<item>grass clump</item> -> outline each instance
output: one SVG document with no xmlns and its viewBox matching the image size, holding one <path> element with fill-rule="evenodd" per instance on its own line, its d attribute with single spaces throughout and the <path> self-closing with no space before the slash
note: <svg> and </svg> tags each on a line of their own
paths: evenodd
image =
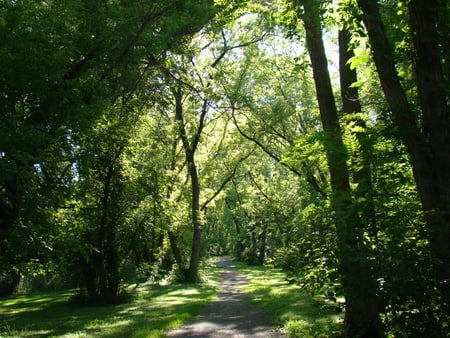
<svg viewBox="0 0 450 338">
<path fill-rule="evenodd" d="M 342 327 L 341 323 L 334 321 L 320 322 L 313 324 L 304 320 L 288 320 L 284 325 L 283 329 L 286 333 L 287 337 L 292 338 L 302 337 L 303 338 L 334 338 L 342 337 Z"/>
<path fill-rule="evenodd" d="M 328 305 L 324 296 L 312 296 L 296 285 L 290 284 L 286 279 L 285 273 L 280 270 L 266 267 L 256 266 L 248 266 L 240 263 L 236 263 L 237 268 L 249 278 L 249 284 L 242 289 L 250 295 L 248 301 L 255 305 L 266 309 L 273 315 L 275 323 L 280 326 L 282 331 L 290 338 L 300 337 L 304 338 L 315 337 L 321 338 L 338 337 L 342 334 L 342 315 L 337 309 Z"/>
<path fill-rule="evenodd" d="M 129 302 L 112 305 L 92 305 L 88 306 L 77 304 L 70 300 L 76 295 L 76 290 L 39 293 L 31 295 L 0 298 L 0 337 L 113 337 L 117 338 L 124 337 L 138 338 L 149 337 L 163 337 L 166 331 L 179 326 L 196 316 L 204 305 L 216 296 L 217 288 L 214 282 L 205 282 L 200 284 L 183 284 L 163 285 L 148 283 L 130 286 L 127 291 L 131 296 Z M 212 279 L 219 271 L 210 265 L 207 269 L 206 280 Z"/>
</svg>

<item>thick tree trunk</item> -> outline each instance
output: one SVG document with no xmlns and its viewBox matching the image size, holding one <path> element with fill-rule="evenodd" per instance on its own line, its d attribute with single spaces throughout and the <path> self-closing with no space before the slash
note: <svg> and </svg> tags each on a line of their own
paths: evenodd
<svg viewBox="0 0 450 338">
<path fill-rule="evenodd" d="M 439 285 L 443 305 L 449 314 L 450 307 L 450 182 L 450 160 L 449 139 L 450 123 L 448 111 L 448 87 L 443 75 L 439 44 L 440 38 L 437 31 L 439 14 L 438 10 L 440 2 L 418 0 L 409 2 L 411 32 L 416 54 L 416 63 L 415 67 L 420 106 L 418 110 L 422 118 L 421 124 L 417 121 L 416 112 L 410 106 L 395 68 L 394 55 L 381 18 L 377 1 L 358 0 L 359 6 L 363 12 L 363 18 L 368 34 L 382 88 L 393 115 L 394 121 L 398 128 L 398 132 L 408 151 L 430 238 L 430 246 L 435 259 L 435 277 Z"/>
<path fill-rule="evenodd" d="M 304 11 L 303 16 L 307 45 L 310 55 L 322 123 L 325 136 L 325 148 L 327 155 L 332 191 L 331 201 L 334 212 L 338 240 L 339 268 L 341 273 L 346 304 L 345 323 L 348 336 L 355 337 L 384 337 L 383 328 L 379 315 L 377 294 L 378 288 L 376 282 L 371 276 L 370 265 L 364 251 L 359 248 L 363 246 L 361 235 L 361 222 L 352 204 L 346 151 L 343 143 L 337 111 L 330 80 L 322 35 L 320 19 L 319 0 L 307 0 L 302 2 Z"/>
<path fill-rule="evenodd" d="M 448 315 L 450 312 L 450 140 L 449 136 L 450 130 L 450 119 L 448 106 L 449 80 L 444 78 L 444 72 L 441 63 L 440 45 L 441 41 L 438 31 L 438 24 L 439 10 L 448 11 L 445 7 L 439 9 L 439 1 L 433 0 L 412 0 L 409 5 L 410 24 L 416 55 L 415 71 L 420 104 L 423 118 L 423 136 L 427 142 L 433 168 L 427 172 L 434 184 L 437 195 L 431 200 L 429 195 L 422 198 L 429 201 L 429 205 L 425 209 L 427 216 L 433 253 L 437 260 L 437 276 L 443 302 Z M 428 184 L 422 181 L 421 185 Z"/>
</svg>

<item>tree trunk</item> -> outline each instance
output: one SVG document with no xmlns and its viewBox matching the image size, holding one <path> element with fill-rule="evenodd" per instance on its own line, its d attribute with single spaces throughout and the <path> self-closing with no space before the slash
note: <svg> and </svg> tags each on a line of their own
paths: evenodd
<svg viewBox="0 0 450 338">
<path fill-rule="evenodd" d="M 179 248 L 176 235 L 170 230 L 167 231 L 171 248 L 173 256 L 174 256 L 175 262 L 179 269 L 182 276 L 185 276 L 187 272 L 182 254 Z"/>
<path fill-rule="evenodd" d="M 250 265 L 257 265 L 257 247 L 258 249 L 257 242 L 257 238 L 256 234 L 259 223 L 257 223 L 250 226 L 250 233 L 249 235 L 250 239 L 250 243 L 249 248 L 246 253 L 246 263 Z"/>
<path fill-rule="evenodd" d="M 175 117 L 179 125 L 180 137 L 182 141 L 191 184 L 191 218 L 193 234 L 192 235 L 192 243 L 190 260 L 188 269 L 182 271 L 184 280 L 186 282 L 195 283 L 200 281 L 199 273 L 199 268 L 201 249 L 201 229 L 200 206 L 200 186 L 197 169 L 195 161 L 195 154 L 202 130 L 204 118 L 206 114 L 206 103 L 205 101 L 202 113 L 200 117 L 198 129 L 192 141 L 189 141 L 184 123 L 182 100 L 182 91 L 180 86 L 178 89 L 174 91 L 175 101 Z"/>
<path fill-rule="evenodd" d="M 262 231 L 258 238 L 259 242 L 259 249 L 257 253 L 257 265 L 261 265 L 262 266 L 266 257 L 267 237 L 267 226 L 265 223 L 261 224 L 262 228 Z"/>
<path fill-rule="evenodd" d="M 395 68 L 395 57 L 388 39 L 380 14 L 377 2 L 368 0 L 358 0 L 359 6 L 363 12 L 363 20 L 369 35 L 373 56 L 384 94 L 392 112 L 394 121 L 398 128 L 398 132 L 408 151 L 430 238 L 430 247 L 434 257 L 435 275 L 441 294 L 441 302 L 449 315 L 450 307 L 450 191 L 450 163 L 449 136 L 450 124 L 447 99 L 448 89 L 447 82 L 444 78 L 440 59 L 439 36 L 437 30 L 439 14 L 438 10 L 440 2 L 434 1 L 412 0 L 409 5 L 410 25 L 416 56 L 415 70 L 420 106 L 418 110 L 423 118 L 420 124 L 417 120 L 416 113 L 410 106 Z"/>
<path fill-rule="evenodd" d="M 97 228 L 88 234 L 88 242 L 94 243 L 97 250 L 93 251 L 88 259 L 82 258 L 82 270 L 85 286 L 89 297 L 88 301 L 92 303 L 105 303 L 114 302 L 118 295 L 120 280 L 116 237 L 118 212 L 119 206 L 115 204 L 120 197 L 120 188 L 114 176 L 118 175 L 116 165 L 123 149 L 124 148 L 118 147 L 113 156 L 103 179 L 103 185 L 102 198 L 99 206 L 100 212 L 100 217 Z"/>
<path fill-rule="evenodd" d="M 191 213 L 192 217 L 193 229 L 192 246 L 191 251 L 190 264 L 187 277 L 187 281 L 194 283 L 201 281 L 198 272 L 199 272 L 199 268 L 201 248 L 201 230 L 200 207 L 200 186 L 198 176 L 197 168 L 195 164 L 194 157 L 193 153 L 192 156 L 188 159 L 192 162 L 188 162 L 188 166 L 190 166 L 190 174 L 192 190 Z"/>
<path fill-rule="evenodd" d="M 342 276 L 343 289 L 346 302 L 345 323 L 347 335 L 353 337 L 384 337 L 383 326 L 379 317 L 378 299 L 377 294 L 378 288 L 376 282 L 372 277 L 370 265 L 363 249 L 361 222 L 355 210 L 351 196 L 346 151 L 343 143 L 337 111 L 330 80 L 322 35 L 320 18 L 319 1 L 315 0 L 307 0 L 302 2 L 304 11 L 303 18 L 308 48 L 312 65 L 321 119 L 325 137 L 325 146 L 330 174 L 330 179 L 332 191 L 331 201 L 335 216 L 336 229 L 338 241 L 339 269 Z"/>
<path fill-rule="evenodd" d="M 429 204 L 425 210 L 429 228 L 433 254 L 437 260 L 436 270 L 443 303 L 448 315 L 450 315 L 450 141 L 449 137 L 450 129 L 450 119 L 448 105 L 449 90 L 448 79 L 444 78 L 443 68 L 441 64 L 440 39 L 437 29 L 438 25 L 439 10 L 438 1 L 432 0 L 412 0 L 409 5 L 410 24 L 416 55 L 415 71 L 420 104 L 423 118 L 423 136 L 428 144 L 432 165 L 427 172 L 429 181 L 434 181 L 435 195 L 433 200 L 428 195 L 423 197 Z M 445 7 L 440 10 L 448 11 Z M 429 183 L 421 182 L 421 185 Z"/>
</svg>

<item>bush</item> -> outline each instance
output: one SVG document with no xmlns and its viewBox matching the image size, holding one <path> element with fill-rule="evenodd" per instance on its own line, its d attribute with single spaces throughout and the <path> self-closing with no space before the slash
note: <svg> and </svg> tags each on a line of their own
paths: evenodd
<svg viewBox="0 0 450 338">
<path fill-rule="evenodd" d="M 284 329 L 287 335 L 287 337 L 292 338 L 337 338 L 343 336 L 343 328 L 342 323 L 329 321 L 323 324 L 319 324 L 317 323 L 313 325 L 303 320 L 290 320 L 285 324 Z"/>
</svg>

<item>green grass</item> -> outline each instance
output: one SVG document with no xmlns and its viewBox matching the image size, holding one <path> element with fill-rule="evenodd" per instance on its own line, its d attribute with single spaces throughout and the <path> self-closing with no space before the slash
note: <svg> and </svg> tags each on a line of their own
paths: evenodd
<svg viewBox="0 0 450 338">
<path fill-rule="evenodd" d="M 209 265 L 205 270 L 207 282 L 202 284 L 172 285 L 159 285 L 145 284 L 130 286 L 129 291 L 133 297 L 129 303 L 112 306 L 79 306 L 68 301 L 75 291 L 65 291 L 41 293 L 32 295 L 11 297 L 0 299 L 0 337 L 63 337 L 67 338 L 78 337 L 163 337 L 166 331 L 179 326 L 195 317 L 203 305 L 216 296 L 219 270 Z M 264 267 L 250 267 L 236 263 L 239 270 L 249 277 L 250 284 L 243 289 L 250 294 L 248 301 L 257 306 L 267 309 L 273 314 L 276 324 L 283 328 L 288 337 L 333 337 L 340 328 L 338 324 L 342 317 L 330 308 L 324 308 L 324 298 L 312 297 L 296 286 L 288 283 L 281 271 Z"/>
<path fill-rule="evenodd" d="M 240 263 L 236 263 L 237 268 L 249 278 L 249 284 L 242 289 L 251 295 L 247 300 L 256 306 L 267 309 L 273 316 L 274 322 L 290 337 L 329 337 L 338 336 L 342 319 L 342 314 L 340 314 L 333 308 L 327 305 L 324 297 L 319 296 L 313 297 L 302 290 L 299 286 L 289 283 L 286 279 L 285 275 L 281 270 L 264 267 L 250 267 Z"/>
<path fill-rule="evenodd" d="M 129 290 L 134 299 L 128 303 L 112 306 L 82 306 L 74 304 L 68 301 L 75 291 L 50 292 L 24 296 L 19 296 L 0 299 L 0 337 L 63 337 L 67 338 L 78 337 L 164 337 L 164 333 L 168 330 L 179 326 L 194 317 L 205 303 L 214 298 L 217 292 L 217 268 L 208 267 L 209 282 L 200 284 L 162 285 L 143 284 L 135 286 Z"/>
</svg>

